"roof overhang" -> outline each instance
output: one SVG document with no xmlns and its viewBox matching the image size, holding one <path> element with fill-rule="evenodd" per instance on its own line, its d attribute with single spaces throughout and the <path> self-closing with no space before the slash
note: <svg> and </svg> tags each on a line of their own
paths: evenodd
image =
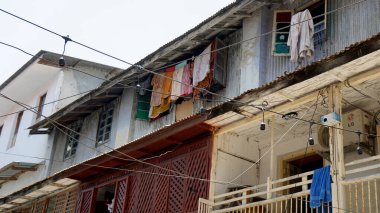
<svg viewBox="0 0 380 213">
<path fill-rule="evenodd" d="M 55 181 L 50 180 L 48 181 L 39 182 L 23 189 L 21 194 L 20 192 L 17 196 L 8 196 L 6 199 L 6 202 L 1 202 L 0 205 L 0 211 L 8 211 L 14 208 L 22 206 L 37 200 L 43 197 L 51 196 L 52 195 L 66 190 L 70 188 L 78 186 L 79 182 L 76 180 L 68 178 L 63 178 Z M 5 198 L 1 198 L 4 201 Z"/>
<path fill-rule="evenodd" d="M 238 0 L 232 3 L 184 34 L 164 45 L 143 59 L 136 63 L 148 69 L 153 70 L 174 62 L 180 61 L 198 54 L 203 50 L 215 36 L 225 36 L 241 28 L 243 19 L 251 16 L 254 11 L 267 4 L 278 3 L 278 1 L 266 1 Z M 113 82 L 105 82 L 102 87 L 86 95 L 74 102 L 63 108 L 54 114 L 48 120 L 44 119 L 29 128 L 36 130 L 40 128 L 54 128 L 49 120 L 54 120 L 62 124 L 67 124 L 86 116 L 92 112 L 118 96 L 122 93 L 123 88 L 119 88 L 124 85 L 128 85 L 137 80 L 137 75 L 141 78 L 148 73 L 138 74 L 136 67 L 130 67 L 127 70 L 111 79 Z M 117 84 L 122 83 L 122 85 Z"/>
<path fill-rule="evenodd" d="M 221 105 L 210 110 L 210 115 L 209 119 L 206 123 L 215 127 L 220 128 L 217 134 L 221 134 L 240 127 L 261 118 L 261 110 L 247 105 L 261 105 L 265 100 L 270 104 L 267 108 L 277 112 L 281 112 L 287 108 L 287 104 L 294 106 L 298 104 L 302 104 L 314 99 L 317 95 L 317 91 L 335 83 L 340 83 L 348 81 L 353 85 L 362 83 L 363 81 L 380 76 L 380 33 L 371 37 L 364 41 L 354 44 L 342 51 L 338 53 L 313 63 L 292 73 L 281 76 L 276 80 L 260 87 L 246 92 L 234 99 L 240 103 L 240 105 L 232 102 L 228 102 Z M 268 111 L 265 116 L 271 116 Z"/>
<path fill-rule="evenodd" d="M 0 169 L 0 186 L 4 183 L 8 182 L 9 181 L 16 181 L 20 175 L 26 172 L 31 171 L 36 171 L 38 168 L 39 164 L 37 163 L 17 162 L 14 162 L 10 163 Z"/>
<path fill-rule="evenodd" d="M 80 181 L 84 181 L 113 170 L 109 167 L 116 168 L 127 167 L 135 162 L 129 159 L 123 154 L 126 154 L 135 158 L 142 158 L 154 156 L 158 154 L 163 153 L 177 146 L 188 143 L 199 137 L 210 135 L 216 130 L 203 122 L 207 119 L 207 115 L 194 115 L 170 125 L 165 126 L 153 132 L 120 147 L 115 150 L 90 159 L 59 172 L 46 179 L 36 183 L 19 191 L 15 192 L 8 196 L 0 199 L 0 206 L 6 204 L 12 203 L 14 199 L 23 198 L 29 193 L 36 191 L 41 191 L 41 188 L 66 178 Z"/>
</svg>

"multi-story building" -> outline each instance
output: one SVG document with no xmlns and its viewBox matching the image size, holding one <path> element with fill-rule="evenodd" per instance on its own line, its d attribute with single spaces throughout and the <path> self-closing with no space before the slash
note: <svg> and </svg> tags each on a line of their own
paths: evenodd
<svg viewBox="0 0 380 213">
<path fill-rule="evenodd" d="M 0 143 L 1 156 L 0 167 L 1 186 L 0 189 L 0 197 L 3 197 L 13 192 L 21 189 L 45 178 L 50 174 L 51 167 L 49 167 L 53 145 L 50 141 L 49 130 L 34 131 L 30 131 L 29 127 L 56 112 L 75 100 L 97 88 L 106 80 L 119 73 L 121 70 L 111 67 L 71 57 L 65 57 L 67 67 L 62 67 L 58 66 L 58 61 L 61 55 L 45 51 L 40 51 L 23 66 L 13 75 L 0 86 L 1 100 Z M 11 102 L 5 97 L 10 97 L 18 102 Z M 25 109 L 22 104 L 16 103 L 19 102 L 25 104 L 31 111 Z M 82 73 L 67 68 L 81 69 Z M 90 78 L 89 74 L 95 76 Z"/>
<path fill-rule="evenodd" d="M 53 147 L 48 178 L 2 199 L 0 207 L 5 211 L 20 210 L 40 212 L 99 212 L 104 211 L 121 212 L 309 212 L 314 170 L 330 165 L 331 182 L 331 201 L 327 199 L 325 211 L 340 212 L 378 212 L 379 158 L 379 81 L 380 2 L 375 0 L 354 1 L 336 0 L 248 1 L 242 0 L 234 2 L 183 35 L 163 46 L 89 95 L 84 96 L 30 127 L 34 131 L 48 130 Z M 311 57 L 302 58 L 292 52 L 300 47 L 291 43 L 306 37 Z M 57 123 L 70 128 L 69 133 L 61 131 L 56 127 Z M 296 34 L 298 29 L 303 35 Z"/>
</svg>

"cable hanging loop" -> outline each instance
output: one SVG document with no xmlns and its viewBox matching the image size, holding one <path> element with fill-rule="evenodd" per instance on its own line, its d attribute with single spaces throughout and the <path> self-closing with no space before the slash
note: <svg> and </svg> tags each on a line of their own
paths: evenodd
<svg viewBox="0 0 380 213">
<path fill-rule="evenodd" d="M 358 136 L 357 148 L 356 149 L 358 155 L 362 155 L 363 153 L 363 151 L 360 145 L 361 134 L 363 134 L 359 131 L 356 132 Z"/>
<path fill-rule="evenodd" d="M 267 101 L 263 101 L 261 106 L 262 114 L 262 122 L 260 124 L 260 130 L 264 131 L 266 129 L 265 118 L 265 109 L 268 105 L 268 102 Z"/>
<path fill-rule="evenodd" d="M 312 118 L 309 122 L 309 135 L 308 142 L 310 146 L 314 145 L 314 140 L 312 136 L 312 127 L 315 123 L 315 122 Z"/>
<path fill-rule="evenodd" d="M 64 40 L 64 42 L 63 51 L 61 56 L 59 60 L 59 66 L 64 67 L 65 65 L 65 61 L 64 56 L 67 42 L 72 41 L 72 40 L 73 39 L 69 38 L 69 35 L 65 36 L 61 36 Z"/>
</svg>

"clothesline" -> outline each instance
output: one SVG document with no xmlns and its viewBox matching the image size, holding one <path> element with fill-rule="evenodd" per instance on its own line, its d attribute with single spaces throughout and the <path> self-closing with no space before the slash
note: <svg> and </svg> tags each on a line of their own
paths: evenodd
<svg viewBox="0 0 380 213">
<path fill-rule="evenodd" d="M 159 71 L 161 75 L 149 74 L 146 78 L 140 85 L 142 88 L 139 93 L 137 109 L 137 118 L 146 120 L 155 119 L 168 112 L 171 108 L 173 104 L 180 103 L 183 101 L 183 97 L 189 97 L 194 99 L 192 100 L 201 99 L 205 94 L 189 85 L 195 86 L 193 87 L 210 89 L 213 79 L 214 64 L 216 59 L 216 52 L 213 54 L 202 54 L 204 52 L 209 52 L 216 48 L 216 42 L 213 40 L 201 54 L 201 57 L 197 57 L 193 60 L 188 60 L 174 66 L 169 67 Z M 179 83 L 177 82 L 183 82 L 186 84 Z M 151 90 L 151 93 L 146 91 Z"/>
</svg>

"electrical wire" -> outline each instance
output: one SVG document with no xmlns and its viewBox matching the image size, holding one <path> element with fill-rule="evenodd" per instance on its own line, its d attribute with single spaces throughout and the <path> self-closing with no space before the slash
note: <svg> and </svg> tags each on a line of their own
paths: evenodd
<svg viewBox="0 0 380 213">
<path fill-rule="evenodd" d="M 252 106 L 258 109 L 263 108 L 260 106 L 255 106 L 251 104 L 243 103 L 228 97 L 222 95 L 217 93 L 212 92 L 204 88 L 199 88 L 189 84 L 187 84 L 154 71 L 149 70 L 145 68 L 140 65 L 134 64 L 104 52 L 91 47 L 82 43 L 76 41 L 70 38 L 70 41 L 77 44 L 109 57 L 144 71 L 163 77 L 184 85 L 189 86 L 195 89 L 206 92 L 212 95 L 221 97 L 231 102 L 235 102 L 249 106 Z M 41 26 L 7 11 L 0 8 L 0 12 L 1 11 L 19 19 L 35 26 L 41 29 L 49 32 L 62 38 L 66 40 L 67 37 L 60 34 L 47 29 Z M 320 15 L 314 17 L 310 19 L 302 21 L 297 23 L 292 24 L 295 25 L 308 21 L 315 19 L 313 18 L 318 18 L 323 15 L 327 15 L 363 2 L 368 0 L 363 0 L 354 3 L 348 4 L 339 8 L 326 12 Z M 279 29 L 276 31 L 270 31 L 266 33 L 257 36 L 223 47 L 223 49 L 235 45 L 246 42 L 250 40 L 262 37 L 278 31 L 283 29 Z M 326 125 L 319 123 L 315 123 L 315 124 L 323 126 L 337 129 L 354 133 L 358 133 L 356 131 L 348 130 L 344 130 L 344 129 Z M 379 136 L 367 133 L 361 133 L 368 136 L 377 137 Z M 270 110 L 266 110 L 268 111 L 282 116 L 285 114 L 275 112 Z M 218 51 L 223 50 L 220 48 L 213 51 Z M 286 29 L 293 25 L 291 25 L 283 28 Z M 310 122 L 306 120 L 300 120 L 306 122 Z M 180 62 L 187 61 L 188 60 L 184 60 Z M 299 119 L 298 117 L 294 119 Z M 209 54 L 212 52 L 208 53 Z"/>
<path fill-rule="evenodd" d="M 260 162 L 263 158 L 267 154 L 278 144 L 282 141 L 282 140 L 287 134 L 288 133 L 298 124 L 299 120 L 298 120 L 283 134 L 282 134 L 280 138 L 267 150 L 264 153 L 256 162 L 252 164 L 246 169 L 241 173 L 231 180 L 228 182 L 232 183 L 233 182 L 242 176 L 252 168 Z M 303 118 L 308 112 L 312 106 L 310 106 L 307 110 L 302 116 L 301 118 Z"/>
<path fill-rule="evenodd" d="M 114 170 L 119 171 L 123 171 L 139 173 L 150 175 L 155 175 L 159 176 L 172 177 L 177 178 L 188 179 L 205 182 L 211 182 L 221 184 L 226 184 L 225 181 L 211 180 L 202 178 L 190 177 L 186 177 L 174 175 L 160 173 L 154 172 L 150 172 L 139 170 L 122 168 L 110 167 L 91 164 L 86 163 L 82 162 L 84 163 L 79 163 L 82 165 L 99 168 Z M 25 155 L 16 154 L 10 153 L 0 152 L 0 154 L 12 155 L 17 156 L 33 158 L 37 159 L 53 161 L 58 162 L 64 162 L 66 161 L 51 160 L 47 158 L 37 157 Z M 335 207 L 330 207 L 334 209 L 339 209 L 344 211 L 347 212 L 353 212 L 346 209 Z M 305 199 L 305 200 L 301 198 L 293 198 L 299 200 L 301 200 L 300 201 L 309 203 L 312 202 Z M 242 185 L 236 184 L 236 186 L 244 187 L 248 187 L 246 185 Z M 273 193 L 278 196 L 283 196 L 283 194 Z M 262 192 L 257 189 L 256 188 L 256 192 Z M 328 208 L 328 204 L 321 204 L 325 206 L 327 206 Z"/>
<path fill-rule="evenodd" d="M 11 45 L 6 45 L 8 46 L 12 46 L 12 47 L 17 49 L 19 50 L 23 50 L 19 48 L 18 48 Z M 68 68 L 76 70 L 78 69 L 76 69 L 70 67 Z M 30 54 L 25 51 L 21 51 L 28 54 Z M 132 86 L 128 86 L 134 88 L 136 89 L 136 87 Z M 267 111 L 273 112 L 275 111 L 268 110 Z M 249 106 L 257 107 L 256 108 L 258 107 L 251 105 L 249 105 Z M 275 112 L 276 113 L 282 115 L 283 115 L 283 114 Z M 303 120 L 303 121 L 308 122 L 310 121 Z M 260 109 L 262 110 L 262 107 L 259 107 L 261 108 L 257 108 Z M 150 91 L 154 92 L 152 90 L 148 90 Z M 80 71 L 80 70 L 78 71 L 82 72 L 84 71 Z M 139 89 L 144 89 L 142 88 L 141 88 Z M 299 119 L 297 118 L 296 118 L 294 119 Z M 110 149 L 112 149 L 111 147 Z M 97 149 L 96 151 L 98 151 Z"/>
<path fill-rule="evenodd" d="M 174 170 L 169 169 L 150 163 L 141 160 L 122 152 L 118 150 L 108 146 L 105 144 L 102 145 L 116 152 L 129 158 L 136 162 L 160 169 L 160 170 L 164 170 L 170 172 L 175 173 L 185 178 L 190 179 L 195 178 L 190 176 Z M 69 128 L 53 120 L 52 121 L 56 124 L 53 124 L 56 128 L 69 137 L 73 138 L 75 140 L 79 143 L 83 145 L 84 143 L 81 142 L 65 132 L 58 127 L 59 126 L 75 133 L 81 135 L 90 140 L 95 142 L 97 141 L 91 138 L 90 138 L 83 134 Z M 37 114 L 37 112 L 36 112 L 31 109 L 27 105 L 14 100 L 8 97 L 1 93 L 0 92 L 0 96 L 5 98 Z M 237 186 L 241 186 L 243 185 L 232 183 L 228 183 L 223 181 L 215 180 L 208 180 L 214 182 Z M 128 160 L 130 159 L 125 159 L 114 156 L 108 153 L 109 152 L 105 153 L 100 152 L 100 153 L 108 155 L 111 157 L 117 158 L 123 160 Z M 46 119 L 50 119 L 49 118 L 43 115 L 40 115 Z M 99 152 L 99 150 L 92 148 L 94 150 L 98 152 Z M 205 179 L 201 179 L 205 181 L 207 180 Z"/>
<path fill-rule="evenodd" d="M 306 144 L 306 146 L 304 154 L 300 162 L 300 167 L 299 165 L 300 172 L 298 174 L 298 179 L 300 175 L 301 175 L 303 163 L 304 163 L 304 159 L 306 158 L 309 145 L 309 141 Z M 319 97 L 321 93 L 321 91 L 319 91 L 317 97 L 317 98 L 314 104 L 315 106 L 315 107 L 310 121 L 313 122 L 315 121 L 313 120 L 318 107 L 318 103 Z M 309 135 L 308 141 L 309 140 L 311 136 L 312 127 L 312 124 L 310 124 Z M 285 209 L 285 213 L 287 213 L 288 202 L 286 202 Z M 291 200 L 293 195 L 292 193 L 289 200 Z M 297 185 L 295 182 L 294 187 L 298 186 Z"/>
<path fill-rule="evenodd" d="M 377 102 L 380 106 L 380 100 L 377 99 L 372 97 L 372 96 L 365 94 L 366 93 L 362 91 L 351 85 L 349 81 L 347 79 L 344 83 L 347 87 L 351 88 L 355 91 L 363 96 L 373 100 Z"/>
<path fill-rule="evenodd" d="M 71 70 L 76 71 L 89 76 L 105 81 L 112 83 L 116 83 L 116 85 L 120 85 L 123 87 L 112 87 L 115 88 L 131 88 L 137 90 L 142 90 L 167 96 L 182 98 L 185 100 L 190 100 L 193 98 L 192 97 L 176 95 L 155 91 L 145 88 L 143 88 L 126 84 L 123 84 L 119 82 L 115 82 L 111 80 L 94 75 L 67 65 L 66 65 L 62 67 L 64 67 Z M 0 44 L 13 48 L 22 52 L 32 57 L 36 56 L 20 48 L 10 44 L 3 42 L 0 41 Z M 201 98 L 196 100 L 211 102 L 220 102 L 224 103 L 226 101 L 211 99 Z M 108 88 L 106 87 L 108 86 L 104 85 L 97 88 L 83 92 L 84 93 L 87 93 L 98 90 L 102 88 Z M 59 99 L 42 105 L 45 105 L 69 98 L 71 97 L 67 97 L 65 98 Z M 55 61 L 44 58 L 40 59 L 50 63 L 55 63 Z M 3 117 L 9 115 L 19 113 L 17 112 L 8 114 L 2 115 L 0 115 L 0 117 Z M 83 94 L 79 93 L 72 96 L 72 97 Z M 133 80 L 131 79 L 123 79 L 123 81 L 129 80 Z M 39 106 L 37 106 L 33 108 L 37 108 Z"/>
<path fill-rule="evenodd" d="M 187 84 L 172 78 L 156 72 L 145 68 L 138 64 L 134 64 L 105 52 L 89 46 L 83 43 L 74 40 L 70 38 L 69 42 L 70 41 L 74 43 L 96 52 L 124 63 L 138 69 L 154 74 L 158 75 L 184 85 L 193 87 L 195 89 L 206 92 L 213 95 L 219 96 L 226 99 L 226 100 L 233 101 L 233 99 L 210 91 L 204 88 L 198 88 L 193 85 Z M 238 44 L 242 43 L 265 36 L 269 35 L 273 33 L 278 32 L 284 29 L 287 29 L 298 24 L 312 20 L 316 18 L 322 17 L 331 13 L 333 13 L 346 8 L 363 2 L 368 0 L 364 0 L 353 3 L 344 6 L 324 13 L 306 20 L 301 21 L 292 25 L 287 26 L 279 29 L 270 31 L 254 37 L 234 43 L 218 49 L 213 50 L 213 51 L 208 53 L 204 53 L 203 55 L 210 54 L 214 52 L 222 50 Z M 48 29 L 12 13 L 0 8 L 0 12 L 1 11 L 16 18 L 33 25 L 41 29 L 53 34 L 62 38 L 66 41 L 68 37 Z M 181 63 L 191 59 L 181 60 L 180 64 Z M 202 56 L 201 54 L 196 57 Z"/>
<path fill-rule="evenodd" d="M 162 77 L 165 77 L 170 79 L 174 81 L 176 81 L 176 80 L 173 79 L 168 77 L 161 74 L 156 73 L 145 68 L 139 65 L 135 65 L 123 60 L 106 53 L 105 53 L 94 48 L 88 46 L 79 42 L 72 40 L 71 39 L 72 42 L 82 46 L 90 49 L 97 52 L 115 59 L 121 61 L 130 65 L 138 68 L 145 71 L 155 74 L 162 75 Z M 227 99 L 227 100 L 234 101 L 234 100 L 216 93 L 213 93 L 207 90 L 208 89 L 193 87 L 195 86 L 184 84 L 186 85 L 188 86 L 192 86 L 194 89 L 198 89 L 202 91 L 205 91 L 213 95 L 220 96 Z M 47 30 L 47 29 L 35 24 L 34 24 L 31 22 L 14 15 L 1 9 L 0 10 L 18 18 L 29 23 L 31 23 L 36 26 L 42 29 L 52 32 L 53 31 Z M 336 9 L 335 11 L 345 8 L 349 6 L 353 5 L 355 4 L 351 4 L 351 5 L 347 5 L 341 8 Z M 55 34 L 65 39 L 65 37 L 60 35 L 56 33 L 53 34 Z M 334 11 L 330 11 L 324 14 L 332 13 Z M 176 82 L 183 84 L 183 82 L 179 81 Z M 269 111 L 273 113 L 273 111 L 267 110 Z M 361 2 L 357 2 L 356 4 L 360 3 Z M 367 0 L 363 0 L 362 3 L 363 2 Z M 241 43 L 245 41 L 240 42 Z M 213 50 L 216 51 L 218 50 Z M 253 105 L 248 105 L 251 106 Z M 278 114 L 280 113 L 275 113 Z M 335 128 L 337 127 L 332 127 Z"/>
</svg>

